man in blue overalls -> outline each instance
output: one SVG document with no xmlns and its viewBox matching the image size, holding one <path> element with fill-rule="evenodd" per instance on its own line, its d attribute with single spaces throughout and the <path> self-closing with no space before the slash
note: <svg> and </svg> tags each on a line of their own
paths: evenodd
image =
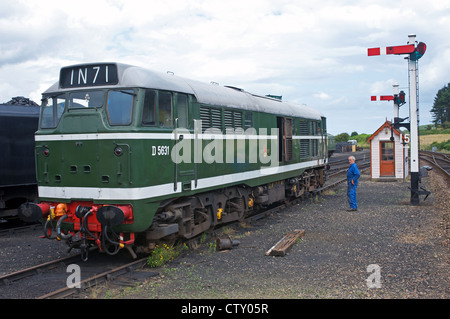
<svg viewBox="0 0 450 319">
<path fill-rule="evenodd" d="M 357 201 L 356 191 L 358 184 L 358 180 L 360 176 L 360 173 L 358 168 L 355 162 L 355 157 L 351 155 L 348 159 L 350 166 L 347 172 L 347 181 L 348 189 L 347 193 L 348 197 L 348 201 L 350 205 L 350 209 L 347 211 L 356 211 L 358 210 Z"/>
</svg>

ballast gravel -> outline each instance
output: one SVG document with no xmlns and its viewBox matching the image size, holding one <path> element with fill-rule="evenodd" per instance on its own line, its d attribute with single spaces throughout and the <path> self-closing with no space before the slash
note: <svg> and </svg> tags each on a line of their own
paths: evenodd
<svg viewBox="0 0 450 319">
<path fill-rule="evenodd" d="M 134 289 L 114 288 L 105 288 L 104 294 L 97 292 L 97 298 L 186 299 L 235 299 L 273 298 L 292 299 L 323 299 L 327 298 L 366 299 L 431 298 L 446 299 L 450 297 L 449 272 L 449 257 L 448 206 L 444 201 L 448 198 L 448 187 L 443 187 L 444 180 L 432 171 L 429 177 L 422 179 L 422 186 L 434 192 L 424 202 L 422 196 L 420 206 L 410 206 L 409 181 L 404 182 L 388 181 L 384 182 L 372 181 L 367 174 L 363 174 L 357 191 L 359 210 L 355 212 L 348 212 L 345 182 L 320 196 L 314 196 L 262 219 L 253 224 L 240 225 L 236 230 L 229 230 L 228 235 L 240 242 L 238 246 L 226 251 L 217 251 L 214 240 L 204 240 L 198 249 L 185 252 L 175 260 L 160 268 L 147 270 L 160 272 L 158 276 L 142 283 Z M 296 229 L 306 229 L 303 238 L 296 243 L 285 257 L 266 256 L 265 252 L 278 242 L 285 234 Z"/>
</svg>

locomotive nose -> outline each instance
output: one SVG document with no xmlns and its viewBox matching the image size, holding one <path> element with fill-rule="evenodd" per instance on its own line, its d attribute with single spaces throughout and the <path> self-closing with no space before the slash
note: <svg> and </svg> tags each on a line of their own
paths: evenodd
<svg viewBox="0 0 450 319">
<path fill-rule="evenodd" d="M 30 203 L 28 202 L 23 204 L 18 208 L 18 216 L 22 221 L 27 222 L 36 222 L 49 213 L 51 207 L 47 204 L 40 204 Z"/>
</svg>

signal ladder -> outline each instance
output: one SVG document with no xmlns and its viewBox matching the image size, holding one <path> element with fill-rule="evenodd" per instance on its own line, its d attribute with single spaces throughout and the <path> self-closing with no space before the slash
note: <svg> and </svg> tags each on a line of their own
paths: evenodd
<svg viewBox="0 0 450 319">
<path fill-rule="evenodd" d="M 419 77 L 418 60 L 416 60 L 415 63 L 415 73 L 416 77 L 415 81 L 416 89 L 416 94 L 417 112 L 417 118 L 418 126 L 420 122 L 419 113 Z M 408 83 L 411 83 L 410 79 L 411 73 L 412 72 L 408 72 Z M 409 87 L 409 90 L 410 94 L 414 91 L 413 88 Z M 410 114 L 410 119 L 411 117 L 411 112 Z M 411 98 L 410 99 L 411 101 Z"/>
</svg>

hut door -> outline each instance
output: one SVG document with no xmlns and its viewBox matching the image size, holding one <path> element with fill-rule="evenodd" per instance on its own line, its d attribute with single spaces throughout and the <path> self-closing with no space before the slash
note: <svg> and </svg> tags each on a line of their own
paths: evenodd
<svg viewBox="0 0 450 319">
<path fill-rule="evenodd" d="M 380 142 L 380 176 L 395 176 L 395 168 L 394 147 L 394 142 Z"/>
</svg>

